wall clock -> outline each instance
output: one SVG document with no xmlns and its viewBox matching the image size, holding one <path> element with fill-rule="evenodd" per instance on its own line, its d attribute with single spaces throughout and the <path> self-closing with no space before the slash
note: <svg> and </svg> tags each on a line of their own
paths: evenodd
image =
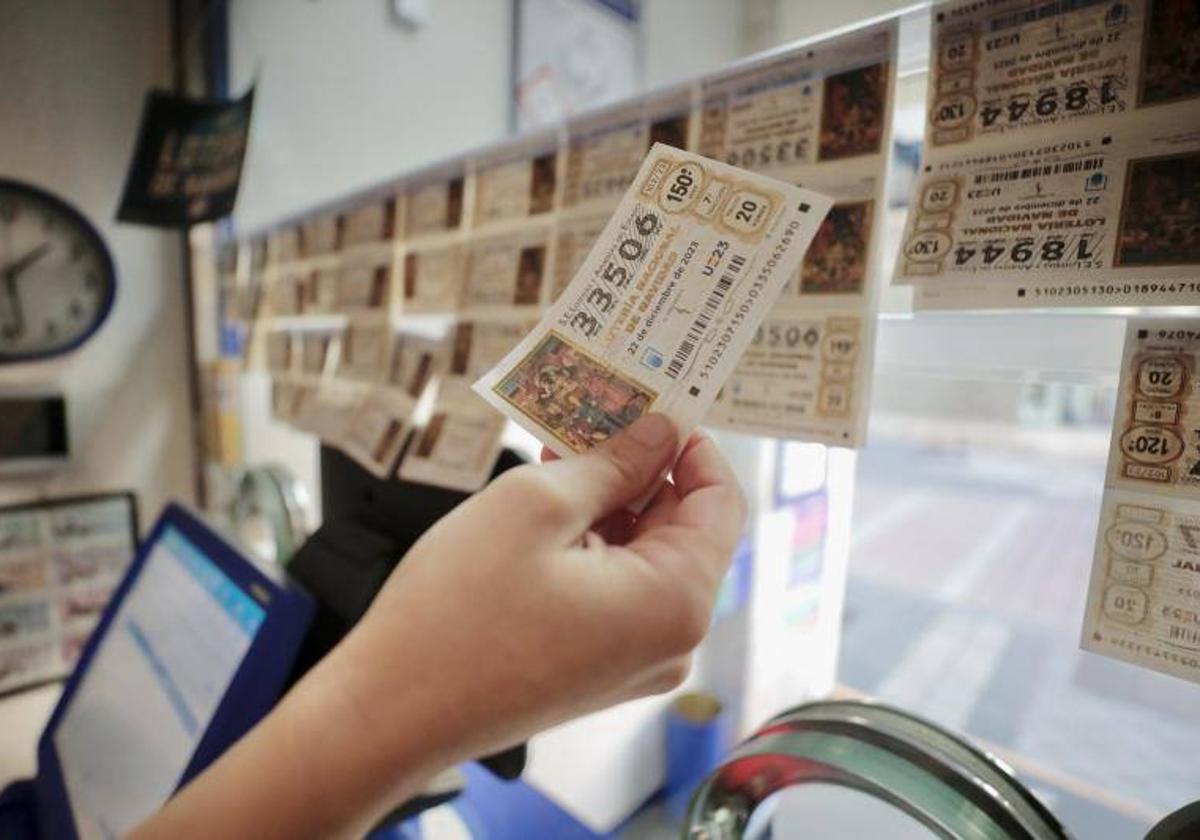
<svg viewBox="0 0 1200 840">
<path fill-rule="evenodd" d="M 0 364 L 40 359 L 59 355 L 77 348 L 97 331 L 112 309 L 116 290 L 116 273 L 111 255 L 99 232 L 78 210 L 50 193 L 20 181 L 0 177 Z"/>
</svg>

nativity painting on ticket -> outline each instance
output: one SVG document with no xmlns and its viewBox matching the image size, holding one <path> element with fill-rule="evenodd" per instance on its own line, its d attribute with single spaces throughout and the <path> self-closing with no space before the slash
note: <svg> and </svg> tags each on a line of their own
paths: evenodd
<svg viewBox="0 0 1200 840">
<path fill-rule="evenodd" d="M 866 274 L 871 224 L 874 202 L 865 201 L 848 204 L 835 205 L 823 221 L 806 254 L 801 270 L 801 294 L 838 293 L 856 294 L 862 291 Z"/>
<path fill-rule="evenodd" d="M 592 357 L 553 330 L 506 376 L 495 387 L 495 392 L 574 451 L 584 451 L 606 440 L 641 416 L 655 400 L 656 393 Z"/>
</svg>

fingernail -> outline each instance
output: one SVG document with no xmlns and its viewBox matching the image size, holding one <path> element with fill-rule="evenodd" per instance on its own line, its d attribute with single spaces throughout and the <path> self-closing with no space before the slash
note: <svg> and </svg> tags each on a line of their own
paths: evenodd
<svg viewBox="0 0 1200 840">
<path fill-rule="evenodd" d="M 644 447 L 651 449 L 661 448 L 673 442 L 675 431 L 672 421 L 663 414 L 659 413 L 653 413 L 640 418 L 626 429 L 627 435 Z"/>
</svg>

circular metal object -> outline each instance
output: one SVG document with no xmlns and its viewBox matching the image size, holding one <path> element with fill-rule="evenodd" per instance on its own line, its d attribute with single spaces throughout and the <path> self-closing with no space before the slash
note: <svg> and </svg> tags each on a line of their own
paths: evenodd
<svg viewBox="0 0 1200 840">
<path fill-rule="evenodd" d="M 1016 777 L 1007 765 L 956 735 L 918 717 L 884 705 L 857 701 L 830 701 L 804 705 L 776 717 L 734 750 L 732 756 L 700 785 L 691 802 L 683 835 L 690 840 L 731 840 L 753 836 L 754 824 L 763 822 L 755 811 L 778 802 L 780 792 L 796 786 L 827 785 L 854 790 L 898 810 L 897 818 L 921 824 L 931 836 L 947 838 L 1058 840 L 1068 836 L 1064 828 Z"/>
</svg>

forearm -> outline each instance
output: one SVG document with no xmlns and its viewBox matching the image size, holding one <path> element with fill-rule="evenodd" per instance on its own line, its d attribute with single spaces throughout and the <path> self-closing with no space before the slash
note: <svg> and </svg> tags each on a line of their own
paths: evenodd
<svg viewBox="0 0 1200 840">
<path fill-rule="evenodd" d="M 393 725 L 382 732 L 368 703 L 376 694 L 373 671 L 384 663 L 367 663 L 344 645 L 307 675 L 269 716 L 134 833 L 137 838 L 204 836 L 303 837 L 363 836 L 382 815 L 419 791 L 426 780 L 443 768 L 443 757 L 421 700 L 414 692 L 410 709 L 404 696 L 389 696 Z M 404 668 L 403 656 L 386 663 L 388 668 Z"/>
</svg>

